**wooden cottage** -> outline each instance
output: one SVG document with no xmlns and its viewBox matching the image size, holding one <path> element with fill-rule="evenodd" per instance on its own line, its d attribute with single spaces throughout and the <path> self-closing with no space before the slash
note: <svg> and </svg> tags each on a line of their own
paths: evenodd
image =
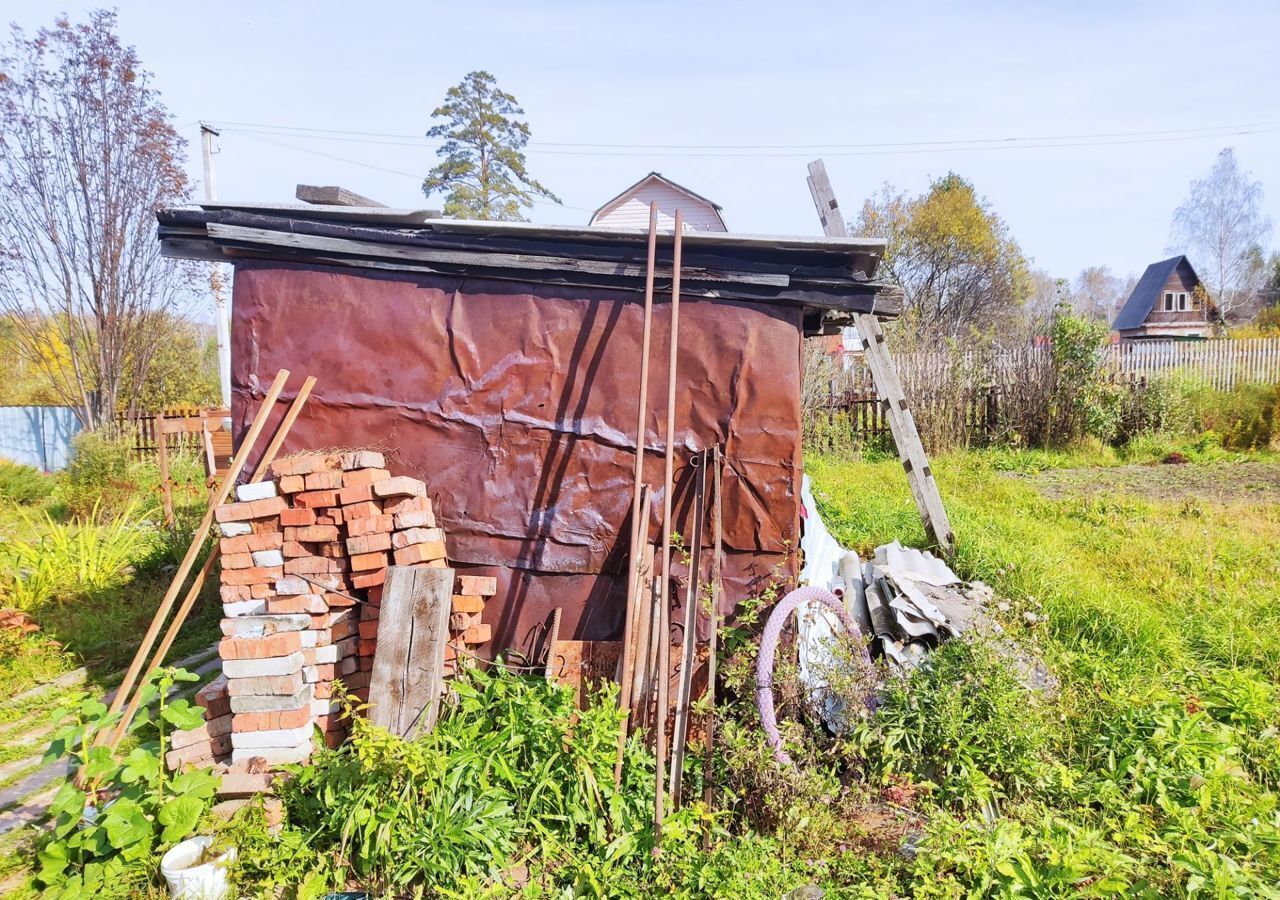
<svg viewBox="0 0 1280 900">
<path fill-rule="evenodd" d="M 712 201 L 666 178 L 657 172 L 652 172 L 607 202 L 593 213 L 589 225 L 596 226 L 635 228 L 648 228 L 650 202 L 658 203 L 659 227 L 669 229 L 673 227 L 675 210 L 683 210 L 685 231 L 727 232 L 721 207 Z"/>
<path fill-rule="evenodd" d="M 1111 327 L 1124 340 L 1165 339 L 1201 339 L 1209 336 L 1211 304 L 1199 278 L 1187 257 L 1181 255 L 1149 265 L 1121 309 Z"/>
<path fill-rule="evenodd" d="M 206 204 L 162 211 L 159 234 L 166 255 L 231 263 L 235 268 L 232 304 L 232 421 L 237 442 L 242 438 L 278 368 L 318 376 L 314 391 L 282 450 L 368 446 L 386 451 L 389 469 L 423 479 L 446 533 L 449 564 L 460 572 L 496 576 L 499 591 L 482 613 L 494 636 L 487 652 L 529 647 L 553 609 L 562 609 L 562 638 L 617 641 L 623 625 L 647 237 L 646 231 L 449 220 L 428 212 L 363 207 Z M 801 338 L 846 324 L 856 312 L 894 313 L 879 297 L 886 286 L 873 280 L 884 242 L 860 238 L 764 238 L 722 234 L 722 228 L 686 234 L 678 354 L 675 503 L 677 531 L 688 535 L 695 453 L 718 444 L 724 453 L 724 612 L 728 612 L 777 569 L 793 565 L 799 534 L 801 467 Z M 662 507 L 662 455 L 670 321 L 671 237 L 661 239 L 646 431 L 646 481 L 654 486 L 648 540 L 655 541 Z"/>
</svg>

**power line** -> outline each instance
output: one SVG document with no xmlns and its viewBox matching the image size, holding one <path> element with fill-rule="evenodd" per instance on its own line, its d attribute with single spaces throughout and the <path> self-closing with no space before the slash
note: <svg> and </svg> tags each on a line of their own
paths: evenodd
<svg viewBox="0 0 1280 900">
<path fill-rule="evenodd" d="M 972 147 L 979 149 L 1001 149 L 1009 147 L 1039 147 L 1106 146 L 1115 144 L 1177 141 L 1272 132 L 1280 123 L 1280 119 L 1235 124 L 1147 130 L 941 140 L 881 142 L 842 144 L 638 144 L 625 143 L 529 142 L 529 152 L 566 155 L 630 156 L 634 155 L 707 156 L 741 155 L 784 156 L 824 153 L 832 155 L 864 155 L 844 151 L 874 151 L 951 150 Z M 404 146 L 429 147 L 443 142 L 420 135 L 238 122 L 224 122 L 222 127 L 242 133 L 287 136 L 319 140 Z M 659 154 L 641 153 L 635 151 L 663 151 Z"/>
</svg>

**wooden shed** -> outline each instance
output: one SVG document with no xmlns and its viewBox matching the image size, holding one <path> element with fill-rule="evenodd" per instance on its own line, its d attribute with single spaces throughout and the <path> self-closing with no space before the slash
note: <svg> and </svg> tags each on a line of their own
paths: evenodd
<svg viewBox="0 0 1280 900">
<path fill-rule="evenodd" d="M 496 649 L 527 646 L 552 608 L 563 609 L 562 638 L 617 640 L 624 617 L 629 520 L 647 237 L 642 231 L 438 219 L 426 212 L 372 208 L 208 204 L 162 211 L 159 232 L 166 255 L 233 263 L 232 420 L 238 442 L 278 368 L 317 375 L 316 389 L 283 450 L 369 446 L 387 451 L 389 468 L 424 479 L 447 534 L 449 564 L 463 572 L 498 576 L 498 595 L 484 609 Z M 884 243 L 862 238 L 771 238 L 694 231 L 685 237 L 678 361 L 675 494 L 678 531 L 687 535 L 694 454 L 718 444 L 725 455 L 725 613 L 776 570 L 793 567 L 799 527 L 802 336 L 846 323 L 858 312 L 892 315 L 874 278 Z M 661 486 L 666 379 L 664 366 L 654 365 L 645 437 L 647 481 Z M 671 238 L 661 240 L 652 352 L 655 361 L 668 355 Z M 663 497 L 654 492 L 649 541 L 655 540 Z"/>
<path fill-rule="evenodd" d="M 1164 339 L 1198 339 L 1209 337 L 1211 302 L 1196 272 L 1184 254 L 1149 265 L 1121 309 L 1112 326 L 1122 340 Z"/>
</svg>

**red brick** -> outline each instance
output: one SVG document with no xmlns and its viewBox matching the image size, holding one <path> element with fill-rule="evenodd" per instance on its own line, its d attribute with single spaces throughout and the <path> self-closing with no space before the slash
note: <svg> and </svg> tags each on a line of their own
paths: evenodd
<svg viewBox="0 0 1280 900">
<path fill-rule="evenodd" d="M 395 528 L 400 529 L 405 529 L 417 527 L 437 527 L 431 502 L 425 498 L 417 498 L 425 501 L 425 509 L 418 509 L 399 512 L 395 517 Z"/>
<path fill-rule="evenodd" d="M 297 505 L 308 508 L 328 507 L 337 505 L 337 490 L 316 490 L 295 494 L 294 501 Z"/>
<path fill-rule="evenodd" d="M 304 508 L 293 508 L 284 510 L 280 514 L 281 526 L 300 527 L 305 527 L 315 524 L 316 515 L 313 510 Z"/>
<path fill-rule="evenodd" d="M 390 534 L 383 532 L 348 538 L 346 542 L 346 548 L 349 555 L 354 556 L 390 550 L 392 543 L 392 538 Z"/>
<path fill-rule="evenodd" d="M 367 588 L 383 584 L 386 577 L 386 568 L 382 568 L 368 572 L 363 572 L 352 577 L 351 581 L 354 588 L 359 589 Z"/>
<path fill-rule="evenodd" d="M 349 505 L 342 507 L 344 518 L 348 523 L 355 519 L 369 517 L 381 516 L 383 509 L 383 505 L 380 501 L 372 500 Z"/>
<path fill-rule="evenodd" d="M 343 608 L 355 606 L 357 602 L 343 595 L 329 592 L 324 594 L 324 598 L 327 604 L 333 608 Z"/>
<path fill-rule="evenodd" d="M 248 586 L 242 585 L 220 585 L 220 600 L 225 603 L 236 602 L 251 598 L 251 590 Z"/>
<path fill-rule="evenodd" d="M 380 605 L 384 589 L 382 585 L 369 588 L 367 598 L 368 605 L 375 608 Z"/>
<path fill-rule="evenodd" d="M 305 489 L 305 481 L 303 476 L 299 475 L 288 475 L 282 476 L 278 479 L 278 487 L 281 493 L 291 494 L 300 492 Z"/>
<path fill-rule="evenodd" d="M 343 487 L 338 494 L 338 499 L 341 504 L 346 505 L 367 501 L 374 499 L 373 491 L 370 484 L 356 484 Z"/>
<path fill-rule="evenodd" d="M 258 695 L 263 696 L 271 695 L 290 696 L 300 692 L 304 685 L 302 674 L 298 672 L 288 676 L 266 676 L 246 679 L 236 678 L 228 680 L 228 692 L 231 697 Z"/>
<path fill-rule="evenodd" d="M 368 486 L 378 482 L 388 480 L 391 476 L 388 470 L 380 468 L 365 468 L 345 472 L 344 485 L 348 487 Z"/>
<path fill-rule="evenodd" d="M 305 475 L 305 486 L 307 491 L 320 491 L 337 490 L 343 486 L 343 472 L 335 470 L 325 470 Z"/>
<path fill-rule="evenodd" d="M 284 570 L 286 574 L 303 574 L 312 575 L 329 573 L 331 560 L 317 556 L 300 556 L 291 558 L 285 561 Z"/>
<path fill-rule="evenodd" d="M 417 563 L 443 559 L 447 556 L 444 542 L 437 541 L 413 545 L 396 550 L 394 554 L 395 565 L 412 565 Z"/>
<path fill-rule="evenodd" d="M 292 540 L 287 540 L 283 542 L 282 550 L 283 554 L 286 559 L 291 558 L 309 556 L 314 555 L 312 545 L 306 544 Z"/>
<path fill-rule="evenodd" d="M 285 656 L 301 649 L 301 632 L 279 632 L 270 636 L 237 638 L 223 638 L 218 644 L 219 656 L 223 659 L 262 659 Z"/>
<path fill-rule="evenodd" d="M 260 519 L 277 516 L 289 506 L 287 502 L 283 497 L 275 496 L 251 501 L 252 519 Z"/>
<path fill-rule="evenodd" d="M 387 554 L 384 552 L 371 552 L 354 555 L 349 560 L 352 571 L 365 571 L 380 568 L 385 568 L 387 564 Z"/>
<path fill-rule="evenodd" d="M 491 641 L 491 625 L 486 624 L 475 625 L 463 632 L 460 638 L 463 643 L 470 644 L 482 644 Z"/>
<path fill-rule="evenodd" d="M 221 505 L 215 511 L 215 521 L 220 522 L 246 521 L 253 518 L 252 502 L 238 502 Z"/>
<path fill-rule="evenodd" d="M 449 661 L 456 659 L 457 655 L 455 648 L 451 645 L 446 643 L 444 650 L 444 660 Z"/>
<path fill-rule="evenodd" d="M 310 708 L 309 704 L 294 711 L 264 712 L 243 712 L 234 715 L 232 726 L 235 733 L 270 730 L 299 728 L 311 721 Z"/>
<path fill-rule="evenodd" d="M 336 467 L 338 460 L 335 456 L 321 453 L 304 453 L 274 461 L 272 465 L 272 472 L 278 476 L 295 475 L 305 475 L 314 472 Z"/>
<path fill-rule="evenodd" d="M 491 596 L 495 594 L 497 589 L 497 580 L 495 576 L 487 576 L 459 574 L 457 578 L 457 594 L 469 595 Z"/>
<path fill-rule="evenodd" d="M 245 569 L 233 570 L 224 570 L 221 575 L 221 579 L 224 584 L 239 585 L 247 585 L 268 584 L 273 582 L 283 574 L 283 567 L 262 568 L 258 566 Z"/>
<path fill-rule="evenodd" d="M 388 499 L 384 506 L 384 511 L 389 514 L 397 515 L 409 512 L 425 511 L 433 509 L 431 502 L 426 496 L 415 496 L 403 498 Z"/>
<path fill-rule="evenodd" d="M 453 612 L 450 617 L 449 629 L 453 631 L 464 631 L 476 625 L 480 624 L 480 613 Z"/>
<path fill-rule="evenodd" d="M 394 526 L 394 517 L 387 515 L 373 515 L 351 519 L 347 524 L 347 535 L 351 538 L 378 533 L 390 533 Z"/>
<path fill-rule="evenodd" d="M 378 631 L 378 621 L 360 621 L 358 631 L 361 639 L 376 639 Z"/>
<path fill-rule="evenodd" d="M 315 525 L 296 528 L 286 528 L 283 536 L 285 540 L 289 540 L 306 543 L 311 542 L 327 542 L 339 540 L 339 531 L 336 526 L 326 525 Z"/>
<path fill-rule="evenodd" d="M 332 676 L 329 677 L 315 683 L 313 693 L 314 699 L 331 699 L 333 688 L 331 682 Z"/>
<path fill-rule="evenodd" d="M 221 565 L 224 570 L 244 569 L 252 567 L 254 564 L 253 558 L 251 553 L 237 553 L 233 554 L 223 554 L 221 557 Z"/>
<path fill-rule="evenodd" d="M 356 633 L 361 623 L 354 620 L 351 620 L 332 624 L 329 629 L 331 642 L 337 642 Z"/>
<path fill-rule="evenodd" d="M 254 520 L 251 524 L 253 535 L 268 535 L 280 532 L 280 526 L 278 516 L 274 516 L 264 519 Z"/>
<path fill-rule="evenodd" d="M 279 596 L 268 599 L 268 613 L 273 614 L 318 613 L 327 611 L 327 606 L 322 597 L 315 594 L 299 594 L 301 595 Z"/>
<path fill-rule="evenodd" d="M 322 556 L 333 559 L 345 559 L 347 555 L 345 543 L 341 541 L 333 541 L 324 543 L 317 545 L 317 552 Z"/>
<path fill-rule="evenodd" d="M 344 523 L 345 519 L 342 508 L 336 506 L 334 507 L 324 507 L 317 510 L 316 524 L 327 525 L 340 525 Z"/>
<path fill-rule="evenodd" d="M 483 597 L 476 595 L 456 594 L 452 596 L 451 607 L 452 611 L 456 613 L 460 612 L 465 613 L 478 613 L 483 611 L 485 601 Z"/>
<path fill-rule="evenodd" d="M 252 534 L 228 538 L 222 538 L 219 542 L 219 550 L 224 555 L 255 552 L 264 550 L 279 549 L 283 546 L 283 535 L 278 531 L 272 531 L 265 534 Z"/>
<path fill-rule="evenodd" d="M 270 598 L 275 596 L 274 583 L 267 583 L 265 584 L 256 584 L 251 586 L 251 598 L 256 599 L 263 599 Z"/>
<path fill-rule="evenodd" d="M 376 635 L 375 638 L 360 638 L 358 645 L 358 655 L 365 657 L 372 657 L 376 651 Z"/>
</svg>

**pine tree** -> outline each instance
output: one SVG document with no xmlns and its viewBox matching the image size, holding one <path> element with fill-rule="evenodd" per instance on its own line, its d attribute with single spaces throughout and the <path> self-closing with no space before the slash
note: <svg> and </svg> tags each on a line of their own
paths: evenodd
<svg viewBox="0 0 1280 900">
<path fill-rule="evenodd" d="M 443 104 L 433 112 L 432 118 L 444 120 L 427 131 L 427 136 L 445 140 L 436 153 L 442 159 L 428 174 L 423 183 L 424 194 L 443 193 L 445 197 L 444 214 L 462 218 L 508 221 L 526 221 L 523 213 L 539 196 L 560 203 L 554 194 L 528 174 L 524 150 L 531 134 L 527 123 L 515 117 L 524 115 L 514 96 L 499 89 L 493 76 L 485 71 L 474 71 L 448 90 Z"/>
</svg>

